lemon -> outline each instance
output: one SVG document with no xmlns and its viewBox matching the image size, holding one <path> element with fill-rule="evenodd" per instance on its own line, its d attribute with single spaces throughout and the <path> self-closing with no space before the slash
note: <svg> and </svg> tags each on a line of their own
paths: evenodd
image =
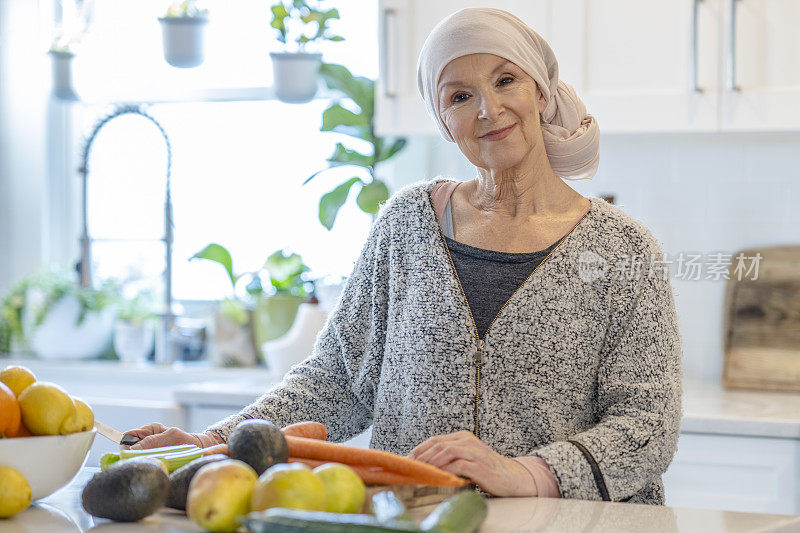
<svg viewBox="0 0 800 533">
<path fill-rule="evenodd" d="M 87 431 L 94 427 L 94 417 L 91 408 L 82 400 L 76 397 L 72 397 L 76 410 L 75 415 L 67 418 L 62 425 L 61 433 L 71 433 Z"/>
<path fill-rule="evenodd" d="M 300 463 L 279 463 L 267 469 L 259 478 L 253 491 L 251 503 L 253 512 L 275 507 L 324 511 L 326 506 L 326 493 L 324 484 L 312 473 L 311 469 Z"/>
<path fill-rule="evenodd" d="M 10 467 L 0 465 L 0 518 L 8 518 L 20 512 L 28 507 L 32 500 L 32 495 L 30 486 L 26 479 L 16 470 Z"/>
<path fill-rule="evenodd" d="M 22 391 L 36 381 L 34 374 L 27 368 L 23 366 L 11 365 L 0 371 L 0 381 L 7 385 L 18 398 Z"/>
<path fill-rule="evenodd" d="M 63 434 L 77 426 L 72 419 L 76 416 L 76 405 L 63 388 L 53 383 L 45 382 L 36 382 L 25 389 L 18 399 L 22 415 L 23 424 L 35 435 L 48 435 Z"/>
<path fill-rule="evenodd" d="M 365 497 L 365 485 L 359 476 L 348 466 L 338 463 L 327 463 L 314 468 L 313 473 L 325 486 L 327 499 L 326 511 L 340 513 L 359 513 L 364 503 Z"/>
</svg>

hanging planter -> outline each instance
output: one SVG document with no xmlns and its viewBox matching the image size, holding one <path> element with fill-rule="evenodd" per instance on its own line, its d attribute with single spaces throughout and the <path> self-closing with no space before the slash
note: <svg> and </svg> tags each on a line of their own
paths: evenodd
<svg viewBox="0 0 800 533">
<path fill-rule="evenodd" d="M 194 0 L 186 0 L 172 5 L 165 16 L 158 19 L 161 24 L 164 58 L 170 65 L 180 68 L 192 68 L 201 65 L 204 60 L 204 30 L 209 20 L 207 10 L 198 9 Z"/>
<path fill-rule="evenodd" d="M 52 77 L 52 88 L 51 93 L 56 99 L 67 101 L 77 101 L 79 98 L 73 87 L 72 72 L 72 61 L 75 55 L 73 52 L 52 49 L 47 53 L 51 57 Z"/>
<path fill-rule="evenodd" d="M 323 54 L 306 50 L 307 44 L 325 41 L 343 41 L 343 37 L 331 34 L 327 25 L 329 20 L 340 18 L 337 8 L 325 10 L 320 9 L 321 1 L 293 0 L 289 2 L 279 2 L 271 7 L 273 18 L 270 26 L 278 31 L 278 39 L 287 49 L 281 52 L 271 52 L 270 56 L 273 64 L 274 90 L 277 98 L 286 103 L 304 103 L 313 99 L 320 84 L 319 70 Z M 288 42 L 295 43 L 297 50 L 289 50 Z"/>
<path fill-rule="evenodd" d="M 319 84 L 318 72 L 321 63 L 322 53 L 290 52 L 271 52 L 270 56 L 272 61 L 275 93 L 278 99 L 286 103 L 304 103 L 313 99 L 317 92 Z"/>
</svg>

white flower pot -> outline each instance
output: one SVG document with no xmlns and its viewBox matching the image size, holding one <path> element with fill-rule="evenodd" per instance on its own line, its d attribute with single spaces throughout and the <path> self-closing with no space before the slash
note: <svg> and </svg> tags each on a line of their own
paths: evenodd
<svg viewBox="0 0 800 533">
<path fill-rule="evenodd" d="M 116 310 L 110 307 L 97 311 L 87 312 L 80 324 L 81 304 L 75 296 L 65 295 L 52 305 L 40 325 L 36 326 L 28 318 L 26 335 L 30 340 L 32 350 L 40 357 L 46 359 L 84 359 L 100 357 L 111 345 L 112 330 L 116 315 Z"/>
<path fill-rule="evenodd" d="M 204 62 L 204 29 L 208 21 L 207 17 L 162 17 L 158 19 L 161 24 L 164 56 L 168 64 L 179 68 L 190 68 L 198 66 Z"/>
<path fill-rule="evenodd" d="M 322 53 L 290 52 L 270 52 L 273 68 L 275 93 L 278 99 L 286 103 L 304 103 L 313 99 L 316 94 L 319 83 L 318 71 L 321 63 Z"/>
<path fill-rule="evenodd" d="M 113 342 L 114 349 L 121 361 L 129 363 L 136 363 L 145 361 L 153 348 L 154 338 L 154 329 L 153 325 L 149 320 L 142 323 L 134 323 L 122 320 L 118 320 L 115 324 Z"/>
<path fill-rule="evenodd" d="M 263 343 L 262 349 L 268 368 L 275 378 L 282 378 L 292 366 L 302 361 L 311 355 L 318 335 L 327 322 L 328 314 L 320 308 L 318 304 L 308 303 L 303 303 L 299 306 L 296 318 L 291 328 L 285 335 L 274 340 Z"/>
</svg>

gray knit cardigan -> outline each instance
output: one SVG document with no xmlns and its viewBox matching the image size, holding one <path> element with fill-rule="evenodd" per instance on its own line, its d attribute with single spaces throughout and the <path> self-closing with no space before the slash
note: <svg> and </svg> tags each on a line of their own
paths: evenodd
<svg viewBox="0 0 800 533">
<path fill-rule="evenodd" d="M 650 258 L 663 259 L 661 246 L 649 230 L 618 207 L 590 195 L 591 208 L 501 309 L 484 338 L 480 339 L 452 263 L 430 197 L 431 188 L 445 178 L 436 178 L 399 189 L 381 208 L 339 300 L 318 335 L 311 356 L 291 369 L 284 380 L 242 411 L 208 428 L 225 437 L 245 418 L 265 418 L 281 426 L 304 420 L 319 421 L 328 427 L 330 441 L 345 441 L 373 426 L 370 446 L 404 455 L 431 436 L 465 430 L 473 431 L 494 450 L 508 457 L 535 455 L 544 459 L 555 476 L 564 498 L 664 504 L 662 478 L 676 451 L 681 415 L 681 343 L 673 294 L 668 274 L 647 268 Z M 634 265 L 643 265 L 638 277 Z"/>
</svg>

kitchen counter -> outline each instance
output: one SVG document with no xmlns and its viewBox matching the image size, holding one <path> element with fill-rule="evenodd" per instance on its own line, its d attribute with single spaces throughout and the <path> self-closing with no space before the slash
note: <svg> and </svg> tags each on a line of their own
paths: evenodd
<svg viewBox="0 0 800 533">
<path fill-rule="evenodd" d="M 687 380 L 684 384 L 683 404 L 682 433 L 694 433 L 800 439 L 800 394 L 790 393 L 724 389 L 721 385 Z M 276 381 L 272 378 L 259 382 L 252 379 L 236 381 L 235 385 L 216 381 L 201 383 L 187 383 L 173 388 L 174 401 L 185 406 L 212 406 L 237 410 L 252 402 L 267 390 Z"/>
<path fill-rule="evenodd" d="M 691 509 L 644 505 L 559 499 L 517 498 L 488 499 L 489 514 L 480 532 L 587 531 L 641 532 L 646 531 L 671 532 L 700 532 L 707 533 L 765 531 L 800 531 L 800 516 L 774 515 Z M 16 533 L 22 532 L 74 533 L 83 531 L 124 532 L 202 532 L 201 528 L 190 522 L 182 512 L 164 509 L 137 523 L 117 523 L 92 517 L 82 509 L 80 501 L 81 492 L 87 481 L 98 469 L 85 467 L 68 486 L 55 494 L 38 502 L 18 515 L 6 521 L 0 521 L 0 530 Z M 412 517 L 418 519 L 430 512 L 434 506 L 412 509 Z"/>
</svg>

